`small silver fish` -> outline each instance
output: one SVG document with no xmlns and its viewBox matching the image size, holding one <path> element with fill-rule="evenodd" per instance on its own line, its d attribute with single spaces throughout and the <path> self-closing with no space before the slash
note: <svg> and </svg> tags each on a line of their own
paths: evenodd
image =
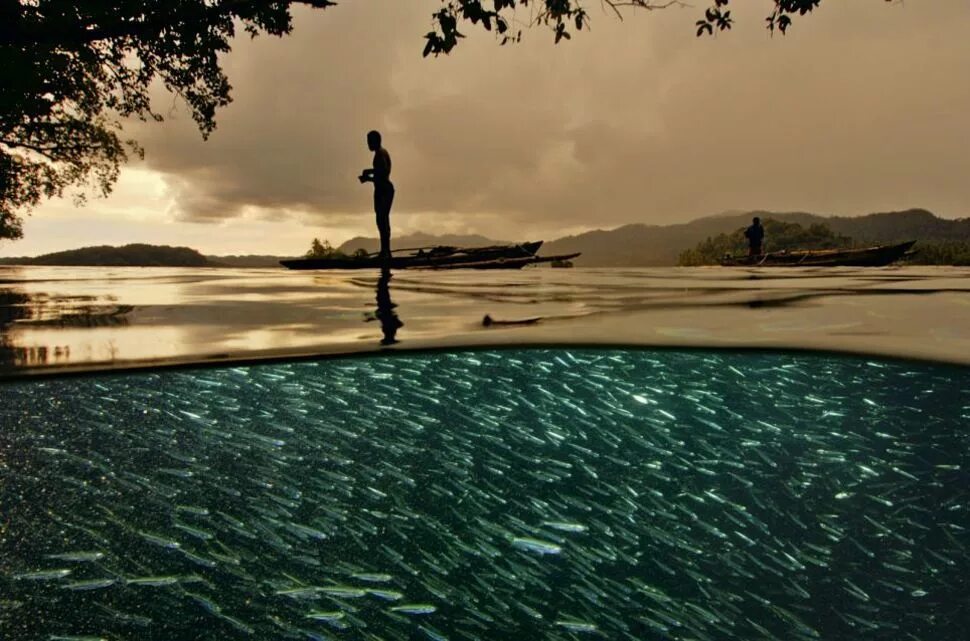
<svg viewBox="0 0 970 641">
<path fill-rule="evenodd" d="M 91 562 L 99 560 L 105 556 L 104 553 L 96 551 L 91 552 L 85 551 L 80 551 L 78 552 L 69 552 L 45 555 L 47 556 L 44 558 L 75 562 Z"/>
<path fill-rule="evenodd" d="M 80 591 L 101 589 L 109 587 L 117 583 L 117 580 L 112 578 L 107 578 L 103 579 L 96 579 L 77 581 L 68 583 L 62 586 L 62 589 L 66 589 L 76 591 Z"/>
<path fill-rule="evenodd" d="M 343 598 L 357 598 L 365 596 L 368 593 L 362 589 L 350 586 L 325 586 L 318 589 L 320 591 L 332 596 Z"/>
<path fill-rule="evenodd" d="M 588 530 L 587 526 L 577 523 L 557 521 L 543 521 L 542 525 L 549 528 L 561 531 L 573 533 L 580 533 Z"/>
<path fill-rule="evenodd" d="M 342 611 L 312 611 L 305 616 L 309 618 L 320 621 L 334 621 L 343 619 L 345 615 Z"/>
<path fill-rule="evenodd" d="M 436 606 L 429 604 L 402 604 L 402 605 L 391 607 L 391 611 L 398 612 L 405 614 L 416 615 L 421 615 L 434 613 L 437 609 Z"/>
<path fill-rule="evenodd" d="M 147 576 L 145 577 L 138 577 L 127 579 L 125 583 L 129 585 L 150 586 L 155 587 L 172 585 L 179 582 L 179 576 Z"/>
<path fill-rule="evenodd" d="M 595 624 L 577 620 L 555 620 L 555 625 L 562 627 L 572 632 L 587 633 L 594 633 L 598 631 L 598 628 Z"/>
<path fill-rule="evenodd" d="M 515 537 L 512 541 L 512 545 L 520 549 L 530 552 L 542 555 L 559 555 L 563 550 L 560 546 L 550 542 L 527 537 Z"/>
<path fill-rule="evenodd" d="M 42 570 L 16 574 L 12 577 L 15 579 L 22 580 L 30 580 L 43 581 L 60 579 L 70 575 L 72 571 L 69 569 L 56 569 L 52 570 Z"/>
<path fill-rule="evenodd" d="M 393 575 L 382 573 L 355 573 L 350 576 L 356 579 L 367 582 L 382 583 L 386 583 L 393 580 Z"/>
</svg>

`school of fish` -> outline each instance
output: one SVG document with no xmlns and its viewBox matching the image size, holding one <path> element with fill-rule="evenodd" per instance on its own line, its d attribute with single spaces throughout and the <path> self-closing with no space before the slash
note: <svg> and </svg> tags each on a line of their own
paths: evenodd
<svg viewBox="0 0 970 641">
<path fill-rule="evenodd" d="M 676 641 L 879 639 L 930 641 L 966 639 L 970 623 L 970 375 L 966 368 L 819 355 L 625 350 L 521 349 L 425 354 L 35 381 L 0 386 L 0 639 L 74 641 L 244 639 L 439 641 L 623 639 Z"/>
</svg>

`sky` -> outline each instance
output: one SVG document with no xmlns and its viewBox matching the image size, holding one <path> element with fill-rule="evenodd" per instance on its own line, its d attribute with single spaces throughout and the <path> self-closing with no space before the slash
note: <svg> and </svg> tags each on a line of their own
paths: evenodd
<svg viewBox="0 0 970 641">
<path fill-rule="evenodd" d="M 179 101 L 159 93 L 155 104 L 165 123 L 126 123 L 126 132 L 144 145 L 146 159 L 127 164 L 112 195 L 77 208 L 70 198 L 47 201 L 25 219 L 23 241 L 0 241 L 0 256 L 32 255 L 89 245 L 140 242 L 188 246 L 209 254 L 302 254 L 315 236 L 336 245 L 356 235 L 376 236 L 370 187 L 355 178 L 372 161 L 364 140 L 367 130 L 380 129 L 393 160 L 392 178 L 397 190 L 392 217 L 393 233 L 478 233 L 503 240 L 544 239 L 631 223 L 672 224 L 724 211 L 754 209 L 848 215 L 922 207 L 948 218 L 970 217 L 970 37 L 970 4 L 964 0 L 886 3 L 881 0 L 826 0 L 812 16 L 796 19 L 787 36 L 769 36 L 763 24 L 773 2 L 758 0 L 731 3 L 736 27 L 713 38 L 694 38 L 694 25 L 706 5 L 624 13 L 622 21 L 590 1 L 592 28 L 554 46 L 552 33 L 542 27 L 524 31 L 522 43 L 501 47 L 493 35 L 468 25 L 465 38 L 449 56 L 423 59 L 421 52 L 438 0 L 354 0 L 323 10 L 295 7 L 293 33 L 284 38 L 240 36 L 222 62 L 233 87 L 233 103 L 217 113 L 218 128 L 205 142 Z"/>
</svg>

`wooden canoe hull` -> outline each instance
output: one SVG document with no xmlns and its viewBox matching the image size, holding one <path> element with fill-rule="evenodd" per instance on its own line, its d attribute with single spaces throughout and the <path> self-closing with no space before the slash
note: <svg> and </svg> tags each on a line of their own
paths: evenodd
<svg viewBox="0 0 970 641">
<path fill-rule="evenodd" d="M 428 252 L 392 257 L 388 266 L 393 269 L 401 269 L 422 267 L 426 268 L 444 265 L 481 262 L 503 258 L 523 258 L 532 257 L 544 241 L 535 241 L 514 245 L 495 246 L 474 248 L 463 248 L 443 247 L 433 248 Z M 385 263 L 375 256 L 364 258 L 310 258 L 285 260 L 279 261 L 283 266 L 294 270 L 351 269 L 372 269 L 384 267 Z"/>
<path fill-rule="evenodd" d="M 449 264 L 434 266 L 420 267 L 425 269 L 520 269 L 528 265 L 550 262 L 557 260 L 566 260 L 574 258 L 580 255 L 580 253 L 562 255 L 542 257 L 538 256 L 507 258 L 502 258 L 486 261 L 467 263 Z"/>
<path fill-rule="evenodd" d="M 853 249 L 809 250 L 773 252 L 758 256 L 737 256 L 725 257 L 721 262 L 722 266 L 802 267 L 839 266 L 877 267 L 888 265 L 900 259 L 917 241 L 908 241 L 900 244 Z"/>
</svg>

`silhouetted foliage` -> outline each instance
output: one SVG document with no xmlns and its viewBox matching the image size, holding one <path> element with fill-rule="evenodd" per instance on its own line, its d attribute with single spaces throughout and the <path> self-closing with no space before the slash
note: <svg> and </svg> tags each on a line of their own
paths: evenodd
<svg viewBox="0 0 970 641">
<path fill-rule="evenodd" d="M 862 243 L 874 244 L 900 242 L 914 239 L 919 241 L 920 246 L 929 241 L 943 242 L 952 241 L 970 241 L 970 218 L 956 219 L 946 219 L 937 217 L 933 213 L 923 209 L 912 209 L 903 211 L 879 213 L 856 217 L 842 217 L 827 219 L 826 224 L 839 233 L 850 236 Z"/>
<path fill-rule="evenodd" d="M 542 26 L 552 30 L 556 42 L 571 38 L 571 30 L 579 31 L 590 26 L 590 15 L 583 0 L 492 0 L 488 3 L 481 0 L 441 0 L 444 6 L 433 14 L 435 29 L 426 35 L 425 56 L 449 53 L 465 35 L 458 30 L 465 22 L 495 33 L 501 44 L 520 42 L 523 28 Z M 774 8 L 766 19 L 768 28 L 773 33 L 776 28 L 784 34 L 790 26 L 793 14 L 804 15 L 819 7 L 821 0 L 774 0 Z M 703 18 L 697 21 L 697 36 L 730 29 L 734 22 L 728 7 L 730 0 L 715 0 L 705 12 Z M 622 20 L 624 9 L 644 10 L 648 11 L 690 5 L 680 0 L 603 0 L 602 4 Z"/>
<path fill-rule="evenodd" d="M 298 258 L 294 256 L 260 255 L 250 254 L 244 255 L 205 255 L 206 260 L 210 266 L 219 267 L 248 268 L 274 268 L 279 267 L 279 260 Z"/>
<path fill-rule="evenodd" d="M 185 101 L 204 138 L 215 128 L 215 109 L 230 103 L 230 85 L 220 65 L 219 55 L 227 52 L 238 27 L 254 37 L 262 32 L 280 36 L 291 32 L 291 5 L 299 4 L 322 8 L 336 4 L 330 0 L 116 0 L 110 3 L 75 0 L 0 0 L 0 238 L 21 238 L 21 216 L 45 198 L 63 195 L 69 187 L 89 185 L 106 196 L 111 190 L 129 153 L 143 154 L 135 141 L 120 139 L 120 118 L 163 119 L 150 105 L 149 87 L 158 81 Z M 448 53 L 463 36 L 458 25 L 469 24 L 495 32 L 503 44 L 520 39 L 522 26 L 542 25 L 553 29 L 556 42 L 570 38 L 570 30 L 588 28 L 590 18 L 582 0 L 492 0 L 486 4 L 479 0 L 443 0 L 444 6 L 433 14 L 434 30 L 427 34 L 424 55 Z M 821 0 L 777 0 L 768 27 L 786 31 L 792 14 L 812 11 Z M 731 28 L 728 0 L 717 0 L 699 23 L 698 34 Z M 684 4 L 677 0 L 604 0 L 619 18 L 622 8 L 652 10 Z M 83 190 L 74 198 L 84 200 Z"/>
<path fill-rule="evenodd" d="M 311 248 L 306 252 L 305 257 L 308 258 L 318 258 L 329 257 L 333 255 L 334 251 L 329 241 L 325 240 L 321 243 L 320 239 L 314 238 L 311 244 Z"/>
<path fill-rule="evenodd" d="M 321 242 L 318 238 L 314 238 L 311 244 L 311 248 L 304 254 L 305 258 L 349 258 L 345 252 L 333 248 L 329 241 L 325 239 Z M 358 252 L 353 255 L 354 258 L 361 257 Z M 366 257 L 367 253 L 365 251 L 362 256 Z"/>
<path fill-rule="evenodd" d="M 908 264 L 921 265 L 943 265 L 970 266 L 970 241 L 944 241 L 942 242 L 918 243 L 913 254 L 904 259 Z"/>
<path fill-rule="evenodd" d="M 821 249 L 850 247 L 854 244 L 851 238 L 837 234 L 824 224 L 812 224 L 807 227 L 794 223 L 790 223 L 772 219 L 762 221 L 765 230 L 764 251 L 768 252 L 801 249 Z M 709 237 L 694 248 L 683 251 L 679 256 L 678 265 L 685 266 L 708 265 L 717 265 L 724 255 L 747 254 L 748 242 L 744 235 L 744 226 L 728 234 L 723 233 L 713 237 Z"/>
<path fill-rule="evenodd" d="M 775 7 L 771 14 L 766 18 L 767 27 L 772 33 L 777 29 L 784 34 L 791 23 L 791 15 L 805 15 L 818 7 L 822 0 L 774 0 Z M 715 30 L 729 30 L 733 24 L 731 13 L 727 8 L 731 0 L 715 0 L 713 5 L 706 11 L 703 19 L 697 21 L 697 35 L 700 36 L 705 34 L 712 35 Z M 893 0 L 884 0 L 888 2 Z"/>
<path fill-rule="evenodd" d="M 161 246 L 145 244 L 131 244 L 123 246 L 94 246 L 47 254 L 30 258 L 10 258 L 0 259 L 0 264 L 78 266 L 163 266 L 196 267 L 211 265 L 206 258 L 196 250 L 186 247 Z"/>
<path fill-rule="evenodd" d="M 291 4 L 329 7 L 331 0 L 117 0 L 109 3 L 74 0 L 46 0 L 39 2 L 0 0 L 0 237 L 17 238 L 22 235 L 19 216 L 46 198 L 62 195 L 67 187 L 88 184 L 104 194 L 109 193 L 129 152 L 142 153 L 134 141 L 121 141 L 119 117 L 162 120 L 150 106 L 149 89 L 156 80 L 185 101 L 204 138 L 215 128 L 215 109 L 230 102 L 230 85 L 221 68 L 218 55 L 227 51 L 238 26 L 253 37 L 262 32 L 280 36 L 291 31 Z"/>
</svg>

